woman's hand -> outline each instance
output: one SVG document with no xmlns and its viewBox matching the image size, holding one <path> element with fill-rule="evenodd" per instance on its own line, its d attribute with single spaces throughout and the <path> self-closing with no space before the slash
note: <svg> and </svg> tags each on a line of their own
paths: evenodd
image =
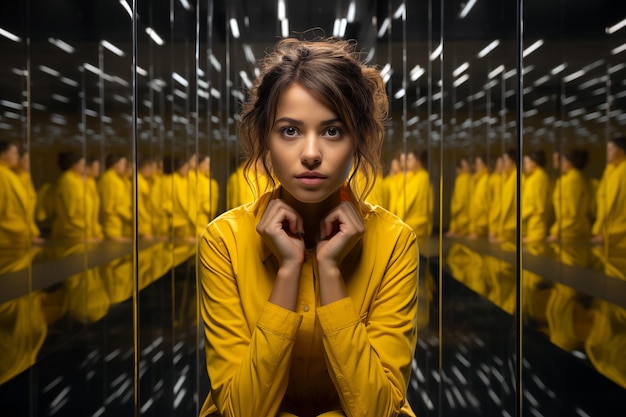
<svg viewBox="0 0 626 417">
<path fill-rule="evenodd" d="M 317 244 L 316 253 L 318 264 L 338 268 L 345 257 L 361 238 L 365 229 L 362 221 L 354 205 L 350 202 L 342 202 L 328 213 L 322 221 L 320 225 L 320 240 Z"/>
<path fill-rule="evenodd" d="M 257 225 L 256 230 L 277 258 L 279 262 L 279 267 L 290 266 L 295 266 L 300 267 L 304 260 L 304 238 L 303 221 L 299 214 L 290 206 L 281 199 L 275 199 L 270 201 L 261 219 Z"/>
</svg>

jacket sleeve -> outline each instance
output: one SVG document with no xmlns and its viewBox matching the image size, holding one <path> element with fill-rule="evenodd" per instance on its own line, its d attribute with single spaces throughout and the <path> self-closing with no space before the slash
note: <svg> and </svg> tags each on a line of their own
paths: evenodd
<svg viewBox="0 0 626 417">
<path fill-rule="evenodd" d="M 416 318 L 417 314 L 418 250 L 415 236 L 412 232 L 400 237 L 378 293 L 370 308 L 366 322 L 362 322 L 353 305 L 352 299 L 348 297 L 318 308 L 318 317 L 321 326 L 328 370 L 336 388 L 344 411 L 348 417 L 371 416 L 383 417 L 397 416 L 406 400 L 405 394 L 408 386 L 417 335 Z"/>
<path fill-rule="evenodd" d="M 255 326 L 251 329 L 245 316 L 238 290 L 237 280 L 234 275 L 229 253 L 214 225 L 210 225 L 203 234 L 200 243 L 200 272 L 202 296 L 201 306 L 206 342 L 206 361 L 212 391 L 211 396 L 222 417 L 244 416 L 273 416 L 277 414 L 288 384 L 289 368 L 294 341 L 302 319 L 301 315 L 266 302 Z"/>
</svg>

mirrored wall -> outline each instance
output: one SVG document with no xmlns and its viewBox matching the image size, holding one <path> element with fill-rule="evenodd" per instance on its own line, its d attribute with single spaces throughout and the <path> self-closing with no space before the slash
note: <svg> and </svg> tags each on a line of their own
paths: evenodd
<svg viewBox="0 0 626 417">
<path fill-rule="evenodd" d="M 626 3 L 621 1 L 375 0 L 263 1 L 114 0 L 86 2 L 19 0 L 0 7 L 0 123 L 0 405 L 20 416 L 197 415 L 209 388 L 196 284 L 196 240 L 208 222 L 223 212 L 254 199 L 241 170 L 243 156 L 238 137 L 238 114 L 258 70 L 256 63 L 281 37 L 356 39 L 364 60 L 379 67 L 392 105 L 380 162 L 381 172 L 369 201 L 390 210 L 413 227 L 420 245 L 418 337 L 408 398 L 418 416 L 604 416 L 626 407 L 626 25 Z"/>
</svg>

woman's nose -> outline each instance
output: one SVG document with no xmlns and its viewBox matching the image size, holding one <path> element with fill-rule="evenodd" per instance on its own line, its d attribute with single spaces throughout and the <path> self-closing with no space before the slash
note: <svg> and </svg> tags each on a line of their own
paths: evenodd
<svg viewBox="0 0 626 417">
<path fill-rule="evenodd" d="M 314 134 L 309 134 L 305 139 L 304 143 L 304 147 L 302 151 L 301 158 L 302 163 L 311 166 L 318 165 L 321 161 L 321 152 L 319 146 L 319 138 Z"/>
</svg>

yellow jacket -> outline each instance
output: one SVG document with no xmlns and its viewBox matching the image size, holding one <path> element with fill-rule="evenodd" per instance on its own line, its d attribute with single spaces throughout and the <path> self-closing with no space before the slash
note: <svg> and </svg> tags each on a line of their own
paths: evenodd
<svg viewBox="0 0 626 417">
<path fill-rule="evenodd" d="M 201 309 L 206 341 L 206 356 L 212 389 L 199 415 L 206 416 L 217 411 L 224 417 L 241 416 L 318 415 L 331 410 L 342 410 L 349 416 L 396 416 L 401 412 L 415 416 L 405 398 L 416 340 L 418 250 L 414 233 L 402 222 L 381 208 L 366 204 L 364 218 L 365 232 L 359 246 L 348 255 L 342 266 L 348 297 L 320 307 L 319 286 L 315 284 L 316 264 L 314 250 L 307 250 L 301 274 L 296 313 L 268 302 L 277 272 L 277 261 L 255 229 L 271 196 L 267 193 L 256 202 L 228 211 L 209 224 L 199 243 L 199 267 L 201 283 Z"/>
<path fill-rule="evenodd" d="M 616 165 L 610 163 L 605 170 L 597 191 L 597 217 L 592 229 L 592 235 L 603 235 L 608 242 L 618 244 L 622 247 L 626 242 L 626 160 Z"/>
<path fill-rule="evenodd" d="M 187 237 L 196 236 L 197 208 L 197 202 L 196 197 L 192 192 L 195 187 L 190 182 L 189 177 L 184 177 L 176 172 L 171 175 L 172 183 L 172 209 L 174 236 L 183 237 Z"/>
<path fill-rule="evenodd" d="M 501 200 L 501 208 L 499 225 L 499 230 L 497 234 L 500 239 L 511 242 L 515 240 L 517 225 L 517 215 L 516 211 L 517 205 L 517 197 L 516 193 L 517 189 L 517 171 L 514 170 L 504 176 Z"/>
<path fill-rule="evenodd" d="M 469 232 L 480 236 L 484 236 L 488 234 L 490 204 L 489 181 L 488 171 L 484 170 L 474 174 L 472 178 L 472 192 L 470 200 L 469 213 L 470 223 Z"/>
<path fill-rule="evenodd" d="M 202 232 L 208 223 L 216 216 L 219 200 L 219 185 L 217 181 L 208 174 L 199 173 L 197 176 L 197 190 L 198 212 L 198 231 Z"/>
<path fill-rule="evenodd" d="M 153 180 L 151 188 L 150 200 L 153 211 L 152 214 L 152 231 L 155 236 L 167 236 L 170 229 L 172 211 L 171 192 L 172 184 L 171 179 L 171 175 L 167 174 L 159 174 L 153 176 Z"/>
<path fill-rule="evenodd" d="M 229 209 L 254 201 L 256 196 L 265 192 L 268 191 L 269 182 L 266 174 L 262 173 L 258 173 L 255 177 L 254 167 L 249 172 L 247 181 L 244 170 L 244 166 L 242 163 L 230 176 L 227 183 L 227 209 Z"/>
<path fill-rule="evenodd" d="M 92 200 L 88 205 L 90 211 L 87 215 L 88 220 L 87 224 L 88 224 L 87 236 L 94 237 L 103 238 L 104 236 L 99 217 L 100 211 L 100 198 L 96 181 L 93 177 L 87 177 L 85 181 L 86 183 L 86 198 Z"/>
<path fill-rule="evenodd" d="M 91 199 L 86 198 L 86 183 L 84 178 L 80 174 L 70 170 L 63 173 L 58 179 L 54 189 L 54 211 L 55 215 L 52 226 L 52 237 L 63 239 L 83 239 L 94 236 L 88 236 L 88 231 L 94 228 L 89 224 L 92 220 L 86 215 L 93 210 Z"/>
<path fill-rule="evenodd" d="M 488 178 L 489 207 L 488 218 L 488 230 L 490 235 L 493 234 L 497 235 L 500 231 L 500 225 L 502 205 L 502 191 L 504 184 L 504 178 L 502 174 L 495 173 L 491 173 Z"/>
<path fill-rule="evenodd" d="M 146 178 L 139 172 L 136 177 L 137 185 L 137 228 L 139 236 L 153 236 L 153 227 L 152 218 L 153 208 L 151 198 L 151 189 L 150 184 Z"/>
<path fill-rule="evenodd" d="M 382 206 L 388 210 L 395 213 L 395 208 L 398 204 L 400 192 L 403 192 L 404 186 L 404 173 L 399 173 L 397 174 L 385 176 L 383 180 L 383 201 Z"/>
<path fill-rule="evenodd" d="M 432 229 L 433 201 L 433 191 L 430 183 L 428 171 L 422 169 L 407 174 L 405 179 L 401 173 L 395 180 L 398 192 L 396 198 L 390 199 L 390 211 L 399 217 L 412 227 L 418 239 L 420 239 L 430 236 Z M 400 184 L 404 184 L 403 188 Z"/>
<path fill-rule="evenodd" d="M 540 241 L 546 238 L 547 232 L 547 219 L 549 203 L 549 193 L 550 185 L 548 176 L 543 168 L 537 167 L 532 173 L 523 177 L 522 192 L 522 202 L 521 213 L 523 230 L 523 234 L 528 241 Z"/>
<path fill-rule="evenodd" d="M 99 181 L 100 205 L 101 203 L 100 218 L 104 234 L 106 238 L 130 237 L 132 234 L 132 196 L 128 191 L 125 180 L 113 170 L 109 168 L 102 176 Z"/>
<path fill-rule="evenodd" d="M 17 173 L 17 175 L 26 190 L 27 202 L 28 220 L 30 224 L 31 236 L 40 236 L 41 234 L 39 229 L 35 221 L 35 213 L 37 206 L 37 194 L 34 187 L 32 180 L 31 175 L 28 171 L 21 171 Z"/>
<path fill-rule="evenodd" d="M 469 173 L 460 173 L 455 180 L 453 192 L 450 207 L 450 215 L 449 230 L 458 234 L 464 235 L 468 234 L 470 226 L 470 217 L 469 213 L 470 201 L 472 194 L 472 180 Z"/>
<path fill-rule="evenodd" d="M 579 170 L 572 169 L 563 174 L 557 179 L 553 193 L 553 204 L 555 215 L 555 222 L 550 229 L 550 235 L 559 237 L 562 241 L 569 241 L 583 239 L 588 239 L 590 235 L 591 226 L 589 217 L 590 203 L 592 199 L 591 192 L 588 182 Z"/>
<path fill-rule="evenodd" d="M 0 162 L 0 246 L 4 247 L 29 246 L 33 236 L 33 232 L 31 222 L 29 218 L 29 201 L 27 191 L 18 177 L 6 164 Z"/>
</svg>

